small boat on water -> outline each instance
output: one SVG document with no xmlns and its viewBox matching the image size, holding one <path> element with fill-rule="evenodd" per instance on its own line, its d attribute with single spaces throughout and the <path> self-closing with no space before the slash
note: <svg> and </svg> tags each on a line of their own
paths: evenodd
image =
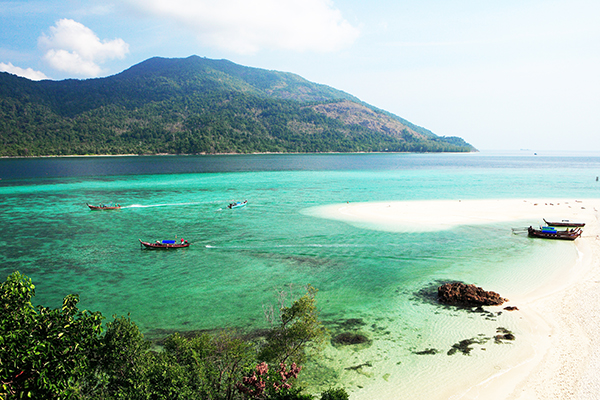
<svg viewBox="0 0 600 400">
<path fill-rule="evenodd" d="M 558 230 L 554 227 L 546 226 L 548 227 L 541 227 L 541 229 L 534 229 L 531 225 L 528 229 L 528 235 L 531 237 L 543 238 L 548 239 L 574 240 L 581 236 L 582 232 L 582 229 L 578 227 L 572 229 Z"/>
<path fill-rule="evenodd" d="M 87 203 L 86 203 L 88 207 L 92 210 L 112 210 L 119 209 L 122 207 L 118 204 L 100 204 L 96 206 L 97 205 L 91 205 Z"/>
<path fill-rule="evenodd" d="M 154 249 L 172 249 L 189 247 L 190 243 L 187 240 L 181 239 L 181 241 L 173 240 L 166 240 L 151 242 L 145 242 L 139 239 L 141 248 Z"/>
<path fill-rule="evenodd" d="M 230 209 L 238 208 L 246 206 L 248 202 L 249 201 L 245 200 L 242 202 L 238 202 L 230 203 L 227 207 Z"/>
<path fill-rule="evenodd" d="M 563 220 L 559 222 L 553 222 L 543 219 L 545 223 L 549 226 L 560 227 L 584 227 L 586 223 L 578 222 L 573 222 L 569 220 Z"/>
</svg>

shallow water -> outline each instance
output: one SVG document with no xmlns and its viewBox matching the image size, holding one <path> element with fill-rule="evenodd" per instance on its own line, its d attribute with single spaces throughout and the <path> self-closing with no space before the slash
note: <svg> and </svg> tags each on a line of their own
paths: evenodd
<svg viewBox="0 0 600 400">
<path fill-rule="evenodd" d="M 356 155 L 311 155 L 73 158 L 0 160 L 0 271 L 4 277 L 16 269 L 32 278 L 36 287 L 35 303 L 58 307 L 66 294 L 80 293 L 82 308 L 100 311 L 106 316 L 129 314 L 150 339 L 176 331 L 230 327 L 249 329 L 266 327 L 262 306 L 276 302 L 276 292 L 293 283 L 297 295 L 308 282 L 320 290 L 317 298 L 322 318 L 333 334 L 349 330 L 362 332 L 373 341 L 367 348 L 328 348 L 311 376 L 314 389 L 340 384 L 352 391 L 352 398 L 443 398 L 444 388 L 464 386 L 451 372 L 457 368 L 472 371 L 468 376 L 489 373 L 490 364 L 510 359 L 529 343 L 519 342 L 519 317 L 509 313 L 493 316 L 460 312 L 435 306 L 429 298 L 439 281 L 462 280 L 508 296 L 532 290 L 562 265 L 576 258 L 574 243 L 536 241 L 510 232 L 515 223 L 489 226 L 461 226 L 448 231 L 404 233 L 383 232 L 310 216 L 309 208 L 333 203 L 393 200 L 508 198 L 598 198 L 600 186 L 594 177 L 600 172 L 600 156 L 534 156 L 527 154 L 466 154 L 460 155 L 360 154 Z M 518 340 L 500 345 L 489 342 L 476 346 L 469 356 L 446 353 L 463 339 L 493 337 L 498 326 L 513 330 Z M 193 245 L 176 251 L 142 251 L 138 241 L 174 238 L 185 238 Z M 119 211 L 90 211 L 85 204 L 117 202 L 124 206 Z M 247 199 L 249 206 L 229 211 L 227 203 Z M 434 376 L 441 386 L 422 385 Z M 432 348 L 437 354 L 414 354 Z M 520 221 L 519 227 L 542 222 Z"/>
</svg>

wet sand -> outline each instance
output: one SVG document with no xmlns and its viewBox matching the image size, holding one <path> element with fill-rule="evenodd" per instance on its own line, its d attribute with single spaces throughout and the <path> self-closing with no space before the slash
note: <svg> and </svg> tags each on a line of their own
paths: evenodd
<svg viewBox="0 0 600 400">
<path fill-rule="evenodd" d="M 580 255 L 574 265 L 566 265 L 557 276 L 535 290 L 520 297 L 515 297 L 502 306 L 515 305 L 527 323 L 535 342 L 533 354 L 524 360 L 515 361 L 514 365 L 499 371 L 459 393 L 452 394 L 450 399 L 596 399 L 600 398 L 600 340 L 600 227 L 598 220 L 600 199 L 511 199 L 507 200 L 450 200 L 362 203 L 333 205 L 319 208 L 318 214 L 325 218 L 339 220 L 365 228 L 398 232 L 431 231 L 448 229 L 460 225 L 491 224 L 511 221 L 543 224 L 543 218 L 549 221 L 567 220 L 586 223 L 582 236 L 574 242 Z"/>
</svg>

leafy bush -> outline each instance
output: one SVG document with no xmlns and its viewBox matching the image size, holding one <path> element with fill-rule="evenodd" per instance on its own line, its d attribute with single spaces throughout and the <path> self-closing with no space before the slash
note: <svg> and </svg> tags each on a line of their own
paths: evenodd
<svg viewBox="0 0 600 400">
<path fill-rule="evenodd" d="M 329 389 L 321 394 L 321 400 L 348 400 L 349 398 L 348 394 L 347 393 L 343 388 L 339 388 L 335 389 L 331 388 L 333 389 Z"/>
<path fill-rule="evenodd" d="M 311 396 L 302 393 L 302 389 L 293 385 L 302 368 L 293 361 L 302 360 L 308 344 L 320 341 L 325 330 L 319 321 L 315 301 L 317 290 L 308 285 L 306 294 L 288 306 L 281 304 L 263 347 L 242 339 L 233 332 L 221 332 L 217 334 L 203 334 L 189 338 L 174 334 L 165 340 L 162 352 L 150 351 L 150 344 L 130 317 L 113 317 L 113 321 L 108 322 L 104 334 L 102 328 L 103 316 L 98 312 L 81 311 L 77 309 L 78 295 L 65 296 L 62 308 L 33 307 L 31 301 L 35 294 L 35 287 L 30 279 L 16 271 L 0 287 L 0 398 L 169 400 L 186 399 L 240 400 L 247 398 L 267 400 L 311 400 Z M 274 360 L 279 367 L 269 369 L 264 357 Z M 332 391 L 327 399 L 345 400 Z"/>
<path fill-rule="evenodd" d="M 319 319 L 315 297 L 318 290 L 308 284 L 307 293 L 289 306 L 285 306 L 283 298 L 280 293 L 281 304 L 277 313 L 273 310 L 266 313 L 272 324 L 272 329 L 267 333 L 266 344 L 258 357 L 262 360 L 279 363 L 295 362 L 299 364 L 304 363 L 305 353 L 308 345 L 321 343 L 326 331 Z"/>
<path fill-rule="evenodd" d="M 31 300 L 35 293 L 35 288 L 30 279 L 15 271 L 0 287 L 0 377 L 2 384 L 2 395 L 7 396 L 50 399 L 73 397 L 78 391 L 78 380 L 85 380 L 100 344 L 101 323 L 103 318 L 101 314 L 78 310 L 77 305 L 80 298 L 76 295 L 69 295 L 63 299 L 63 306 L 59 309 L 51 309 L 40 306 L 36 309 L 31 305 Z"/>
</svg>

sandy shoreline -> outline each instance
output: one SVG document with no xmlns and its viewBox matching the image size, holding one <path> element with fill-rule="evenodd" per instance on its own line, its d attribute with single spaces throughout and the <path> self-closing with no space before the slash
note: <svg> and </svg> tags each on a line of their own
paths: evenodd
<svg viewBox="0 0 600 400">
<path fill-rule="evenodd" d="M 459 225 L 489 224 L 514 221 L 529 225 L 543 224 L 543 218 L 554 221 L 566 219 L 586 223 L 582 237 L 575 241 L 580 257 L 574 265 L 566 265 L 557 276 L 532 292 L 520 298 L 511 298 L 511 305 L 516 305 L 535 338 L 534 354 L 526 360 L 499 372 L 460 393 L 455 394 L 451 399 L 522 399 L 600 399 L 600 377 L 596 372 L 600 367 L 600 261 L 600 226 L 598 220 L 600 199 L 537 199 L 511 200 L 445 200 L 340 204 L 322 207 L 309 213 L 323 217 L 338 220 L 366 228 L 396 232 L 432 231 L 449 229 Z"/>
</svg>

